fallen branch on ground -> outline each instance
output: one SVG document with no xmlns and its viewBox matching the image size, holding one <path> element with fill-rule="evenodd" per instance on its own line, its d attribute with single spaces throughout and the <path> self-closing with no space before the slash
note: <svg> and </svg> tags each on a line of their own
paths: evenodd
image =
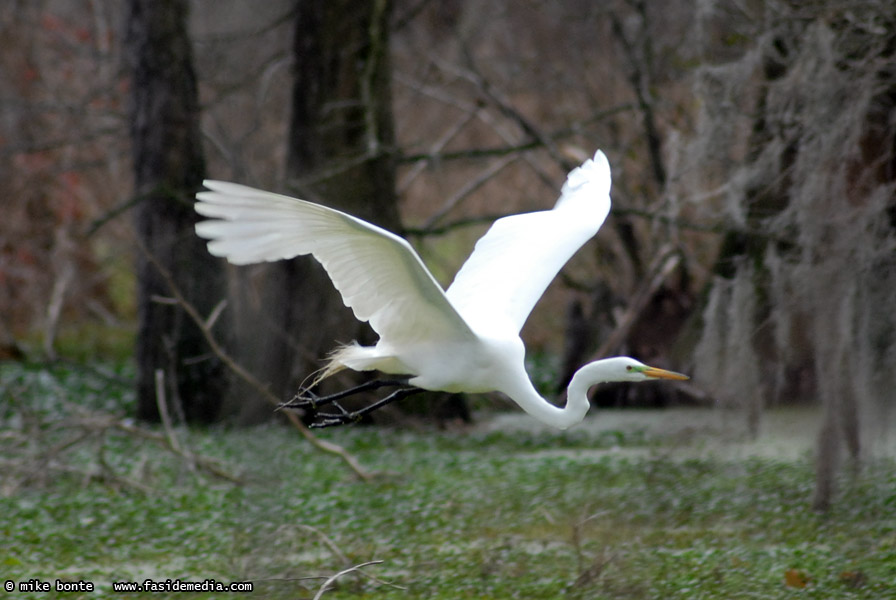
<svg viewBox="0 0 896 600">
<path fill-rule="evenodd" d="M 0 470 L 3 474 L 0 496 L 10 497 L 23 488 L 52 479 L 58 474 L 78 475 L 86 482 L 97 481 L 150 494 L 158 491 L 144 483 L 116 471 L 105 458 L 107 436 L 117 432 L 150 441 L 183 461 L 192 472 L 203 472 L 213 477 L 241 485 L 242 479 L 233 473 L 220 461 L 188 450 L 169 432 L 164 433 L 140 426 L 120 416 L 90 411 L 69 402 L 65 402 L 75 415 L 67 414 L 51 419 L 33 415 L 28 424 L 20 429 L 5 431 L 0 441 L 3 456 L 0 460 Z M 89 443 L 96 443 L 96 458 L 87 465 L 74 464 L 75 449 Z M 64 435 L 60 441 L 57 434 Z"/>
<path fill-rule="evenodd" d="M 313 600 L 320 600 L 324 594 L 331 589 L 334 582 L 342 576 L 352 573 L 358 573 L 370 578 L 379 583 L 391 586 L 397 589 L 402 590 L 407 589 L 400 586 L 383 582 L 362 571 L 363 567 L 380 564 L 384 561 L 379 560 L 375 560 L 362 563 L 343 570 L 329 577 L 321 586 L 313 598 Z"/>
</svg>

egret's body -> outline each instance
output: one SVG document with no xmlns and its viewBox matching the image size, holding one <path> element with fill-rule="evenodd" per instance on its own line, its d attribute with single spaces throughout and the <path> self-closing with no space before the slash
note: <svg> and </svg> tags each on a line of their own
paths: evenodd
<svg viewBox="0 0 896 600">
<path fill-rule="evenodd" d="M 284 259 L 310 253 L 324 266 L 346 304 L 360 321 L 368 321 L 381 338 L 375 346 L 347 345 L 335 351 L 322 377 L 345 368 L 409 375 L 409 384 L 427 390 L 476 393 L 498 391 L 506 394 L 531 415 L 552 426 L 564 429 L 582 420 L 589 407 L 586 390 L 593 384 L 609 381 L 641 381 L 654 378 L 687 379 L 682 375 L 646 366 L 626 356 L 592 362 L 577 371 L 568 388 L 566 408 L 555 407 L 537 393 L 524 368 L 525 349 L 519 333 L 532 308 L 561 267 L 600 228 L 610 210 L 610 169 L 601 151 L 570 173 L 553 210 L 514 215 L 497 220 L 481 239 L 447 291 L 442 289 L 407 241 L 387 231 L 349 215 L 317 204 L 230 183 L 206 180 L 207 191 L 197 194 L 196 212 L 213 219 L 197 223 L 196 232 L 209 240 L 208 251 L 237 265 Z"/>
</svg>

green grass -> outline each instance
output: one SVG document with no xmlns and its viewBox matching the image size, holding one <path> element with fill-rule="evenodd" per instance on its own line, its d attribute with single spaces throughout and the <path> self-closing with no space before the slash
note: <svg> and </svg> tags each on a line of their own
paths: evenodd
<svg viewBox="0 0 896 600">
<path fill-rule="evenodd" d="M 380 475 L 371 484 L 358 481 L 338 460 L 315 451 L 289 429 L 274 425 L 244 430 L 213 429 L 177 433 L 193 451 L 219 459 L 245 480 L 241 486 L 196 471 L 154 441 L 112 430 L 86 437 L 53 458 L 69 472 L 37 464 L 44 473 L 23 484 L 4 469 L 0 502 L 0 581 L 83 579 L 97 583 L 100 593 L 24 593 L 9 597 L 111 598 L 111 580 L 252 581 L 255 592 L 227 597 L 312 598 L 325 577 L 366 561 L 383 561 L 363 568 L 372 578 L 352 574 L 341 577 L 325 598 L 626 598 L 882 598 L 896 589 L 896 470 L 892 461 L 881 460 L 843 478 L 837 504 L 828 515 L 809 511 L 814 475 L 810 460 L 731 459 L 678 451 L 644 430 L 544 432 L 451 432 L 356 428 L 328 431 L 321 435 L 344 446 Z M 126 370 L 47 369 L 0 365 L 0 451 L 6 459 L 41 456 L 41 449 L 70 439 L 82 414 L 67 402 L 124 415 L 130 401 Z M 784 585 L 787 570 L 803 570 L 810 580 L 804 589 Z M 144 593 L 126 597 L 185 597 L 175 593 Z M 199 593 L 190 598 L 215 598 L 221 595 Z"/>
</svg>

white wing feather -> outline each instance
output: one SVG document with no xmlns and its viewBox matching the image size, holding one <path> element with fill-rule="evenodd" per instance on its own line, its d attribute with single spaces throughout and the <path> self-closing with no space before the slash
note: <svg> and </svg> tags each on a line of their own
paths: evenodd
<svg viewBox="0 0 896 600">
<path fill-rule="evenodd" d="M 569 173 L 560 197 L 552 210 L 515 215 L 499 219 L 477 243 L 473 252 L 457 274 L 446 294 L 451 303 L 474 330 L 498 332 L 505 335 L 518 334 L 534 306 L 561 268 L 584 243 L 596 234 L 609 212 L 611 179 L 608 161 L 600 150 L 594 157 Z"/>
<path fill-rule="evenodd" d="M 475 336 L 447 299 L 444 292 L 407 241 L 381 228 L 336 210 L 305 201 L 236 184 L 218 181 L 205 181 L 204 185 L 211 190 L 198 193 L 195 208 L 199 214 L 212 218 L 196 225 L 197 235 L 208 239 L 209 252 L 238 265 L 292 258 L 299 255 L 312 254 L 325 268 L 345 303 L 360 321 L 368 321 L 383 340 L 391 344 L 408 345 L 427 339 L 471 339 Z"/>
</svg>

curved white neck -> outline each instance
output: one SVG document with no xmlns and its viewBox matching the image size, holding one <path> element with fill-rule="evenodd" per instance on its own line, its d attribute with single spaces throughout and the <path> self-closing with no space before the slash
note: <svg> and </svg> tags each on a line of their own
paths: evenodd
<svg viewBox="0 0 896 600">
<path fill-rule="evenodd" d="M 582 421 L 591 406 L 587 396 L 588 389 L 593 385 L 602 381 L 601 379 L 595 380 L 595 376 L 600 374 L 589 368 L 596 363 L 591 363 L 576 371 L 567 389 L 567 398 L 565 407 L 559 407 L 552 404 L 540 395 L 528 380 L 526 386 L 518 386 L 514 391 L 505 391 L 520 407 L 533 417 L 546 424 L 561 429 L 566 429 Z"/>
<path fill-rule="evenodd" d="M 566 429 L 582 420 L 591 406 L 586 393 L 591 386 L 603 382 L 621 380 L 636 381 L 640 379 L 623 378 L 618 375 L 624 367 L 619 367 L 619 360 L 632 361 L 624 357 L 613 357 L 592 362 L 581 367 L 573 376 L 567 389 L 567 397 L 566 406 L 561 408 L 552 404 L 542 397 L 527 378 L 524 385 L 521 381 L 511 390 L 505 391 L 523 410 L 544 423 L 557 428 Z"/>
</svg>

